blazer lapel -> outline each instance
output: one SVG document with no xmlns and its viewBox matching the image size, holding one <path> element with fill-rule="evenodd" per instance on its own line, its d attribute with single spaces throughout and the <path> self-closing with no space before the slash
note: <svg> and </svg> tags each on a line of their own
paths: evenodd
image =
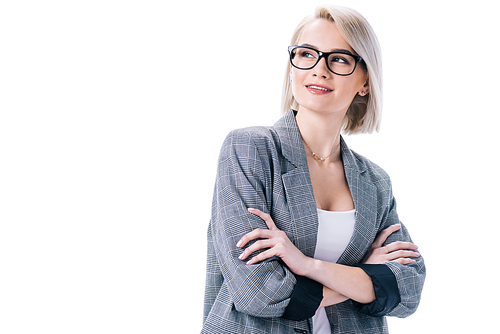
<svg viewBox="0 0 500 334">
<path fill-rule="evenodd" d="M 312 189 L 309 173 L 307 166 L 301 166 L 282 175 L 282 179 L 289 208 L 292 222 L 291 228 L 294 235 L 295 245 L 307 256 L 314 257 L 315 249 L 317 240 L 318 220 L 315 200 Z"/>
<path fill-rule="evenodd" d="M 282 179 L 287 203 L 290 211 L 291 219 L 290 227 L 292 234 L 291 239 L 298 248 L 307 256 L 314 257 L 317 238 L 318 224 L 318 220 L 315 200 L 311 181 L 307 163 L 307 158 L 300 134 L 295 119 L 294 111 L 292 109 L 281 119 L 275 124 L 274 128 L 279 138 L 283 157 L 289 162 L 282 167 L 283 172 Z"/>
<path fill-rule="evenodd" d="M 356 220 L 353 235 L 346 249 L 340 257 L 337 263 L 351 265 L 358 263 L 363 259 L 364 255 L 375 239 L 377 228 L 376 188 L 368 178 L 363 167 L 358 164 L 357 160 L 341 138 L 342 154 L 346 179 L 353 198 L 356 214 Z"/>
</svg>

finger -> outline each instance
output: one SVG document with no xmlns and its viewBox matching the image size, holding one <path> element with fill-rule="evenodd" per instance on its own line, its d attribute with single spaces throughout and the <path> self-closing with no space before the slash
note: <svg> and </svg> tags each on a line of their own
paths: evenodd
<svg viewBox="0 0 500 334">
<path fill-rule="evenodd" d="M 407 258 L 411 258 L 411 257 L 415 258 L 420 257 L 420 254 L 417 252 L 400 250 L 399 251 L 391 252 L 389 255 L 388 253 L 389 261 L 393 261 L 397 259 Z"/>
<path fill-rule="evenodd" d="M 401 224 L 393 224 L 395 225 L 391 225 L 387 228 L 381 231 L 379 235 L 377 237 L 372 245 L 374 248 L 382 247 L 386 240 L 391 234 L 395 232 L 401 228 Z"/>
<path fill-rule="evenodd" d="M 259 217 L 264 220 L 264 221 L 269 229 L 270 230 L 277 230 L 277 228 L 274 222 L 269 214 L 265 213 L 260 210 L 252 208 L 248 208 L 247 210 L 251 213 L 258 216 Z"/>
<path fill-rule="evenodd" d="M 272 240 L 268 239 L 263 239 L 265 240 L 261 240 L 257 241 L 253 244 L 243 251 L 239 257 L 240 260 L 243 260 L 255 252 L 261 249 L 267 248 L 271 248 L 275 244 Z"/>
<path fill-rule="evenodd" d="M 405 265 L 415 263 L 416 261 L 412 259 L 406 258 L 401 258 L 396 260 L 390 261 L 392 262 L 401 263 L 399 264 Z"/>
<path fill-rule="evenodd" d="M 236 246 L 240 248 L 244 246 L 250 241 L 259 238 L 263 238 L 268 239 L 272 237 L 273 235 L 272 231 L 258 228 L 248 233 L 241 238 L 236 245 Z"/>
<path fill-rule="evenodd" d="M 418 248 L 418 246 L 410 242 L 397 241 L 386 245 L 385 246 L 389 248 L 391 252 L 398 250 L 406 250 L 404 249 L 413 250 L 417 250 Z"/>
<path fill-rule="evenodd" d="M 249 265 L 255 264 L 257 263 L 272 257 L 276 255 L 275 252 L 274 248 L 272 248 L 259 254 L 254 257 L 245 264 Z"/>
</svg>

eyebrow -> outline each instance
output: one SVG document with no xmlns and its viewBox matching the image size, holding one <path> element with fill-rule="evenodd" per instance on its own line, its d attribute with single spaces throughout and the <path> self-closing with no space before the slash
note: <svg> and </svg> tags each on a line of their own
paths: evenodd
<svg viewBox="0 0 500 334">
<path fill-rule="evenodd" d="M 355 54 L 349 50 L 345 49 L 333 49 L 329 52 L 335 52 L 344 53 L 352 55 L 357 55 Z M 304 43 L 299 46 L 309 47 L 318 50 L 318 47 L 307 43 Z"/>
</svg>

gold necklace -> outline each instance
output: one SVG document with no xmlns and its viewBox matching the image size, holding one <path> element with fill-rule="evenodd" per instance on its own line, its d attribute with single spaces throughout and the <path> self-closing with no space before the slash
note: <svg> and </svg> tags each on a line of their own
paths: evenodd
<svg viewBox="0 0 500 334">
<path fill-rule="evenodd" d="M 332 152 L 328 155 L 324 157 L 322 157 L 313 152 L 313 151 L 306 142 L 302 137 L 302 139 L 303 141 L 306 146 L 312 153 L 313 158 L 317 161 L 322 162 L 323 162 L 330 156 L 336 152 L 340 145 L 340 141 L 339 143 L 333 152 Z"/>
</svg>

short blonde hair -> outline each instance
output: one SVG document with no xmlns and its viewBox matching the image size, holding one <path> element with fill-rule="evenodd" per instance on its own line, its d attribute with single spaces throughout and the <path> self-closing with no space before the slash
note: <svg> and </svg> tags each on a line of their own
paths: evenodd
<svg viewBox="0 0 500 334">
<path fill-rule="evenodd" d="M 369 94 L 364 96 L 356 95 L 349 108 L 343 121 L 342 132 L 346 134 L 365 133 L 371 133 L 374 131 L 379 131 L 381 119 L 382 101 L 382 70 L 380 46 L 377 38 L 372 28 L 365 18 L 356 11 L 349 8 L 330 6 L 321 6 L 316 9 L 314 14 L 305 18 L 297 27 L 293 35 L 290 45 L 297 45 L 300 38 L 305 27 L 311 22 L 318 19 L 325 19 L 336 23 L 337 28 L 344 39 L 359 56 L 363 58 L 364 64 L 368 74 Z M 291 109 L 297 110 L 298 104 L 293 96 L 290 81 L 290 63 L 288 60 L 283 89 L 282 104 L 282 110 L 284 114 Z"/>
</svg>

